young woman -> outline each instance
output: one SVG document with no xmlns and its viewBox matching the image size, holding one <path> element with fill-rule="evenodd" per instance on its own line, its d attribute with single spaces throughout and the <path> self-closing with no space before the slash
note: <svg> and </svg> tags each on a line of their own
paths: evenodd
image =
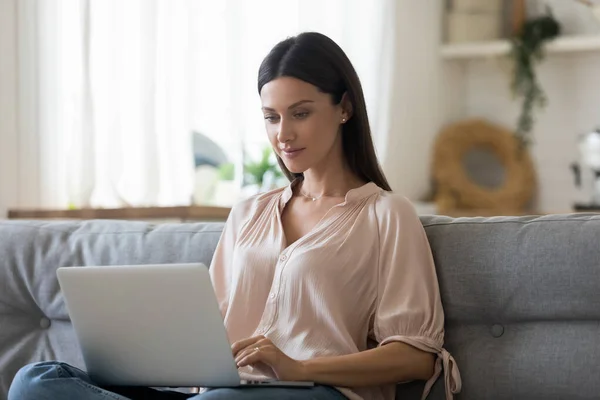
<svg viewBox="0 0 600 400">
<path fill-rule="evenodd" d="M 426 234 L 411 204 L 404 197 L 392 193 L 376 159 L 360 80 L 344 52 L 330 39 L 318 33 L 304 33 L 276 44 L 259 68 L 258 87 L 267 134 L 282 169 L 291 182 L 289 186 L 247 199 L 233 208 L 213 258 L 210 273 L 241 377 L 254 380 L 273 378 L 290 381 L 316 381 L 315 388 L 263 388 L 213 389 L 195 396 L 198 400 L 225 399 L 393 399 L 397 382 L 426 380 L 425 396 L 443 369 L 447 398 L 460 390 L 460 379 L 455 361 L 443 348 L 444 318 L 435 269 Z M 134 393 L 96 387 L 83 372 L 62 363 L 50 362 L 28 365 L 17 374 L 9 395 L 10 400 L 75 398 L 88 399 L 161 398 L 178 394 L 145 389 Z"/>
</svg>

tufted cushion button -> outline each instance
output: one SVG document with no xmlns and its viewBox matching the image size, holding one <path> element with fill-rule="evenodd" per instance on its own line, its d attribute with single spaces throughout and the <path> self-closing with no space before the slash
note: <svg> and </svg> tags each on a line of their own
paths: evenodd
<svg viewBox="0 0 600 400">
<path fill-rule="evenodd" d="M 51 323 L 50 319 L 46 318 L 47 317 L 42 317 L 40 321 L 40 327 L 43 329 L 47 329 L 50 327 Z"/>
<path fill-rule="evenodd" d="M 494 324 L 491 328 L 491 333 L 493 337 L 497 338 L 502 336 L 504 332 L 504 328 L 503 326 L 498 324 Z"/>
</svg>

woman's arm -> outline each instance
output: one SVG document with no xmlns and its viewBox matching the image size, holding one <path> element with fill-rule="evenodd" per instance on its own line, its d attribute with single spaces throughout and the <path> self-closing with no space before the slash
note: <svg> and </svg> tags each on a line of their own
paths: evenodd
<svg viewBox="0 0 600 400">
<path fill-rule="evenodd" d="M 324 357 L 303 361 L 294 360 L 285 354 L 267 338 L 263 336 L 257 336 L 239 341 L 233 344 L 232 349 L 238 368 L 250 365 L 270 368 L 279 380 L 290 381 L 310 381 L 333 386 L 352 387 L 381 385 L 416 380 L 428 380 L 434 373 L 434 355 L 418 349 L 402 342 L 392 342 L 376 348 L 349 355 Z"/>
<path fill-rule="evenodd" d="M 386 345 L 354 354 L 349 355 L 317 358 L 312 360 L 303 361 L 303 380 L 316 382 L 333 386 L 352 387 L 379 385 L 417 380 L 427 380 L 433 375 L 435 358 L 433 354 L 428 353 L 401 342 L 393 342 Z"/>
</svg>

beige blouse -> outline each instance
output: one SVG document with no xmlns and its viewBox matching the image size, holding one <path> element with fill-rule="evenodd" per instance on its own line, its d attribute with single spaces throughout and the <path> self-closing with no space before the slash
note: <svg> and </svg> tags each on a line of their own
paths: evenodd
<svg viewBox="0 0 600 400">
<path fill-rule="evenodd" d="M 426 234 L 412 205 L 404 197 L 384 191 L 373 183 L 348 191 L 344 202 L 330 209 L 320 222 L 306 235 L 287 247 L 281 220 L 282 210 L 292 196 L 292 185 L 253 197 L 235 206 L 226 224 L 212 261 L 210 272 L 230 342 L 258 335 L 266 336 L 289 357 L 298 360 L 345 355 L 366 350 L 371 347 L 397 341 L 406 343 L 437 355 L 435 374 L 427 384 L 423 395 L 424 399 L 443 368 L 447 398 L 460 391 L 461 381 L 455 361 L 443 347 L 444 335 L 444 317 L 434 264 Z M 394 399 L 395 385 L 353 388 L 338 388 L 350 399 Z M 249 366 L 239 369 L 243 379 L 275 378 Z"/>
</svg>

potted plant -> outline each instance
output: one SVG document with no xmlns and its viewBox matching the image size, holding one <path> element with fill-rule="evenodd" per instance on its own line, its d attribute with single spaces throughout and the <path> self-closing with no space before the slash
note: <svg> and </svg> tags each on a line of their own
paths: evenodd
<svg viewBox="0 0 600 400">
<path fill-rule="evenodd" d="M 273 152 L 270 146 L 266 146 L 263 150 L 260 159 L 248 162 L 244 165 L 245 179 L 245 184 L 252 186 L 254 191 L 257 192 L 267 191 L 276 187 L 277 181 L 283 177 L 283 175 L 277 162 L 275 161 Z"/>
<path fill-rule="evenodd" d="M 542 108 L 548 103 L 546 96 L 538 80 L 535 67 L 544 57 L 544 44 L 560 35 L 560 26 L 549 8 L 546 15 L 526 20 L 520 31 L 511 41 L 511 57 L 514 62 L 514 67 L 511 88 L 515 97 L 522 99 L 521 112 L 517 124 L 516 135 L 523 147 L 529 145 L 532 141 L 530 136 L 534 123 L 534 111 L 535 107 Z"/>
</svg>

